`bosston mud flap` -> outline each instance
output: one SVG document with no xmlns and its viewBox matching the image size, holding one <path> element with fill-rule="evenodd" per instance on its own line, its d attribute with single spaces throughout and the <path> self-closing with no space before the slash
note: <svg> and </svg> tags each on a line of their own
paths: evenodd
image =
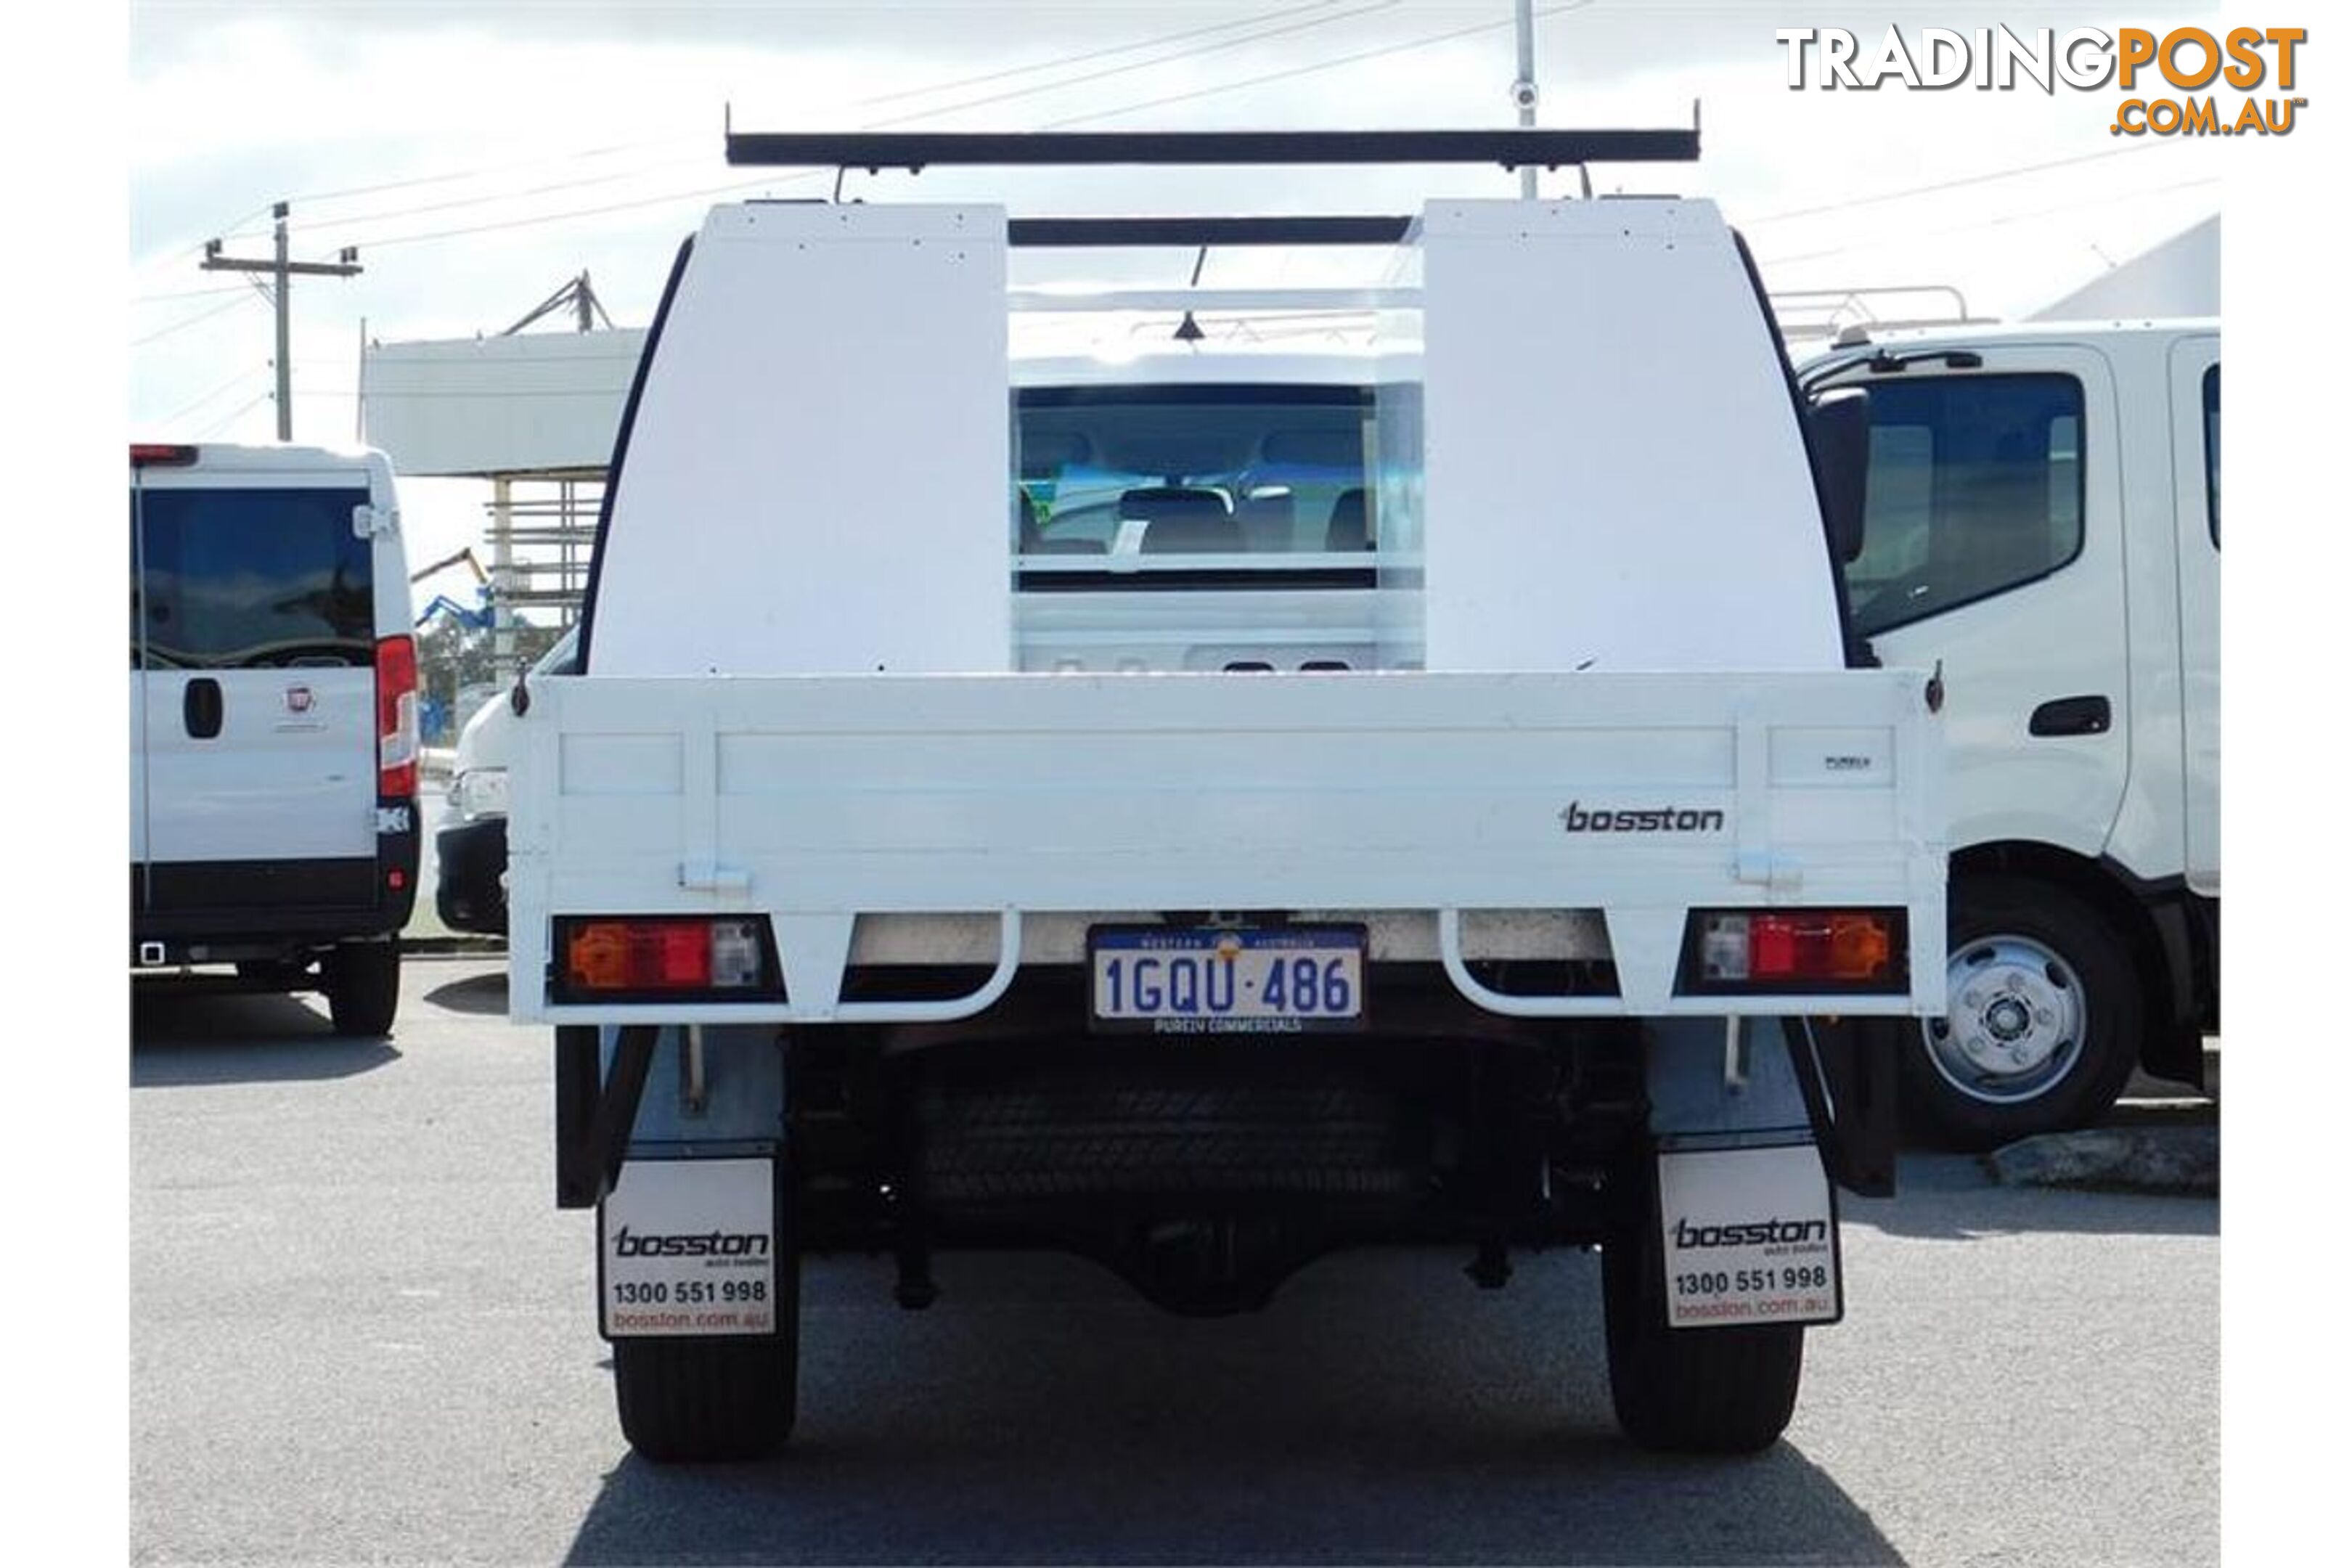
<svg viewBox="0 0 2352 1568">
<path fill-rule="evenodd" d="M 777 1332 L 778 1279 L 788 1239 L 778 1226 L 777 1161 L 768 1156 L 712 1159 L 629 1159 L 623 1163 L 618 1182 L 599 1206 L 599 1330 L 605 1338 L 761 1336 Z"/>
<path fill-rule="evenodd" d="M 1811 1143 L 1763 1147 L 1662 1147 L 1657 1155 L 1657 1197 L 1668 1327 L 1683 1329 L 1779 1323 L 1830 1323 L 1843 1317 L 1842 1276 L 1834 1194 Z"/>
<path fill-rule="evenodd" d="M 1654 1193 L 1668 1327 L 1684 1329 L 1780 1323 L 1829 1323 L 1843 1317 L 1842 1276 L 1834 1194 L 1811 1126 L 1787 1029 L 1779 1019 L 1654 1019 L 1646 1027 L 1646 1079 L 1656 1153 Z"/>
</svg>

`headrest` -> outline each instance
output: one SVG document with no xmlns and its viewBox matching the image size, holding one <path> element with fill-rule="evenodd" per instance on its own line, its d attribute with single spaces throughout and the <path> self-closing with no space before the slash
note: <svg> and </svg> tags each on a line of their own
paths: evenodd
<svg viewBox="0 0 2352 1568">
<path fill-rule="evenodd" d="M 1360 552 L 1372 548 L 1369 529 L 1367 491 L 1362 488 L 1353 488 L 1340 492 L 1334 501 L 1327 527 L 1324 549 L 1328 552 Z"/>
<path fill-rule="evenodd" d="M 1130 489 L 1122 494 L 1118 509 L 1121 521 L 1141 520 L 1148 524 L 1140 548 L 1146 552 L 1238 552 L 1244 548 L 1240 529 L 1224 495 L 1213 489 L 1165 487 Z"/>
</svg>

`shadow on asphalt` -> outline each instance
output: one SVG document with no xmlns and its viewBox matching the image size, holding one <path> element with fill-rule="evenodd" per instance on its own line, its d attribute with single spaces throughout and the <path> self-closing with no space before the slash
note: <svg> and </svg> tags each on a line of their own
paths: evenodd
<svg viewBox="0 0 2352 1568">
<path fill-rule="evenodd" d="M 508 1010 L 508 977 L 503 968 L 446 983 L 426 993 L 423 1000 L 432 1005 L 454 1012 L 470 1015 L 504 1016 Z"/>
<path fill-rule="evenodd" d="M 791 1449 L 770 1463 L 659 1468 L 628 1454 L 608 1474 L 567 1555 L 573 1564 L 687 1561 L 716 1563 L 1056 1562 L 1899 1563 L 1902 1559 L 1864 1512 L 1806 1455 L 1785 1442 L 1755 1458 L 1704 1461 L 1644 1455 L 1615 1433 L 1601 1353 L 1596 1259 L 1568 1252 L 1529 1258 L 1505 1292 L 1427 1290 L 1427 1269 L 1454 1265 L 1426 1251 L 1351 1253 L 1309 1268 L 1262 1315 L 1202 1321 L 1163 1316 L 1083 1263 L 1047 1256 L 941 1258 L 942 1304 L 927 1314 L 878 1317 L 866 1303 L 887 1296 L 887 1268 L 854 1259 L 812 1264 L 803 1314 L 802 1419 Z"/>
<path fill-rule="evenodd" d="M 1885 1201 L 1838 1195 L 1843 1221 L 1905 1237 L 1958 1241 L 2025 1233 L 2195 1236 L 2217 1236 L 2220 1228 L 2219 1201 L 2213 1196 L 2079 1191 L 1997 1184 L 1976 1154 L 1923 1153 L 1904 1154 L 1898 1168 L 1896 1197 Z"/>
<path fill-rule="evenodd" d="M 329 1079 L 353 1076 L 398 1060 L 401 1054 L 385 1039 L 334 1036 L 322 1009 L 282 994 L 227 994 L 176 989 L 170 981 L 139 981 L 132 986 L 131 1079 L 133 1087 Z"/>
</svg>

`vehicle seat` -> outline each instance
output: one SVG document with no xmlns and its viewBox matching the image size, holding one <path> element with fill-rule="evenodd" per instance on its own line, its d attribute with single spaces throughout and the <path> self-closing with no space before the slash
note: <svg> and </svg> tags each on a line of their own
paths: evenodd
<svg viewBox="0 0 2352 1568">
<path fill-rule="evenodd" d="M 1049 540 L 1045 537 L 1035 500 L 1026 490 L 1016 488 L 1013 501 L 1018 527 L 1018 552 L 1031 555 L 1102 554 L 1107 546 L 1102 541 L 1080 537 Z"/>
<path fill-rule="evenodd" d="M 1328 552 L 1349 552 L 1367 551 L 1373 548 L 1369 527 L 1368 494 L 1365 489 L 1359 487 L 1344 490 L 1335 499 L 1327 526 L 1323 548 Z"/>
<path fill-rule="evenodd" d="M 1140 547 L 1142 552 L 1240 552 L 1244 548 L 1240 527 L 1224 495 L 1212 489 L 1178 487 L 1156 487 L 1124 491 L 1118 505 L 1120 521 L 1140 520 L 1148 523 Z"/>
</svg>

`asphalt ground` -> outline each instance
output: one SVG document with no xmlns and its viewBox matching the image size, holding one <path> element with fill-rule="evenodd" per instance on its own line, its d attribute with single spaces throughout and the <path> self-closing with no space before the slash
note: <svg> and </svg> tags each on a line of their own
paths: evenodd
<svg viewBox="0 0 2352 1568">
<path fill-rule="evenodd" d="M 134 992 L 131 1122 L 131 1551 L 139 1562 L 730 1562 L 2206 1563 L 2218 1556 L 2217 1202 L 1996 1187 L 1967 1157 L 1908 1155 L 1899 1199 L 1845 1204 L 1846 1321 L 1809 1335 L 1807 1382 L 1787 1440 L 1756 1458 L 1708 1462 L 1643 1456 L 1614 1434 L 1603 1367 L 1595 1257 L 1569 1251 L 1522 1258 L 1507 1290 L 1475 1291 L 1451 1250 L 1342 1254 L 1298 1275 L 1263 1315 L 1195 1322 L 1160 1315 L 1089 1264 L 1053 1255 L 943 1257 L 932 1310 L 901 1313 L 878 1260 L 814 1259 L 807 1271 L 801 1426 L 788 1455 L 765 1465 L 662 1470 L 630 1456 L 613 1419 L 607 1355 L 594 1331 L 591 1216 L 553 1208 L 547 1037 L 508 1026 L 496 962 L 412 959 L 392 1040 L 335 1039 L 313 1000 Z"/>
</svg>

